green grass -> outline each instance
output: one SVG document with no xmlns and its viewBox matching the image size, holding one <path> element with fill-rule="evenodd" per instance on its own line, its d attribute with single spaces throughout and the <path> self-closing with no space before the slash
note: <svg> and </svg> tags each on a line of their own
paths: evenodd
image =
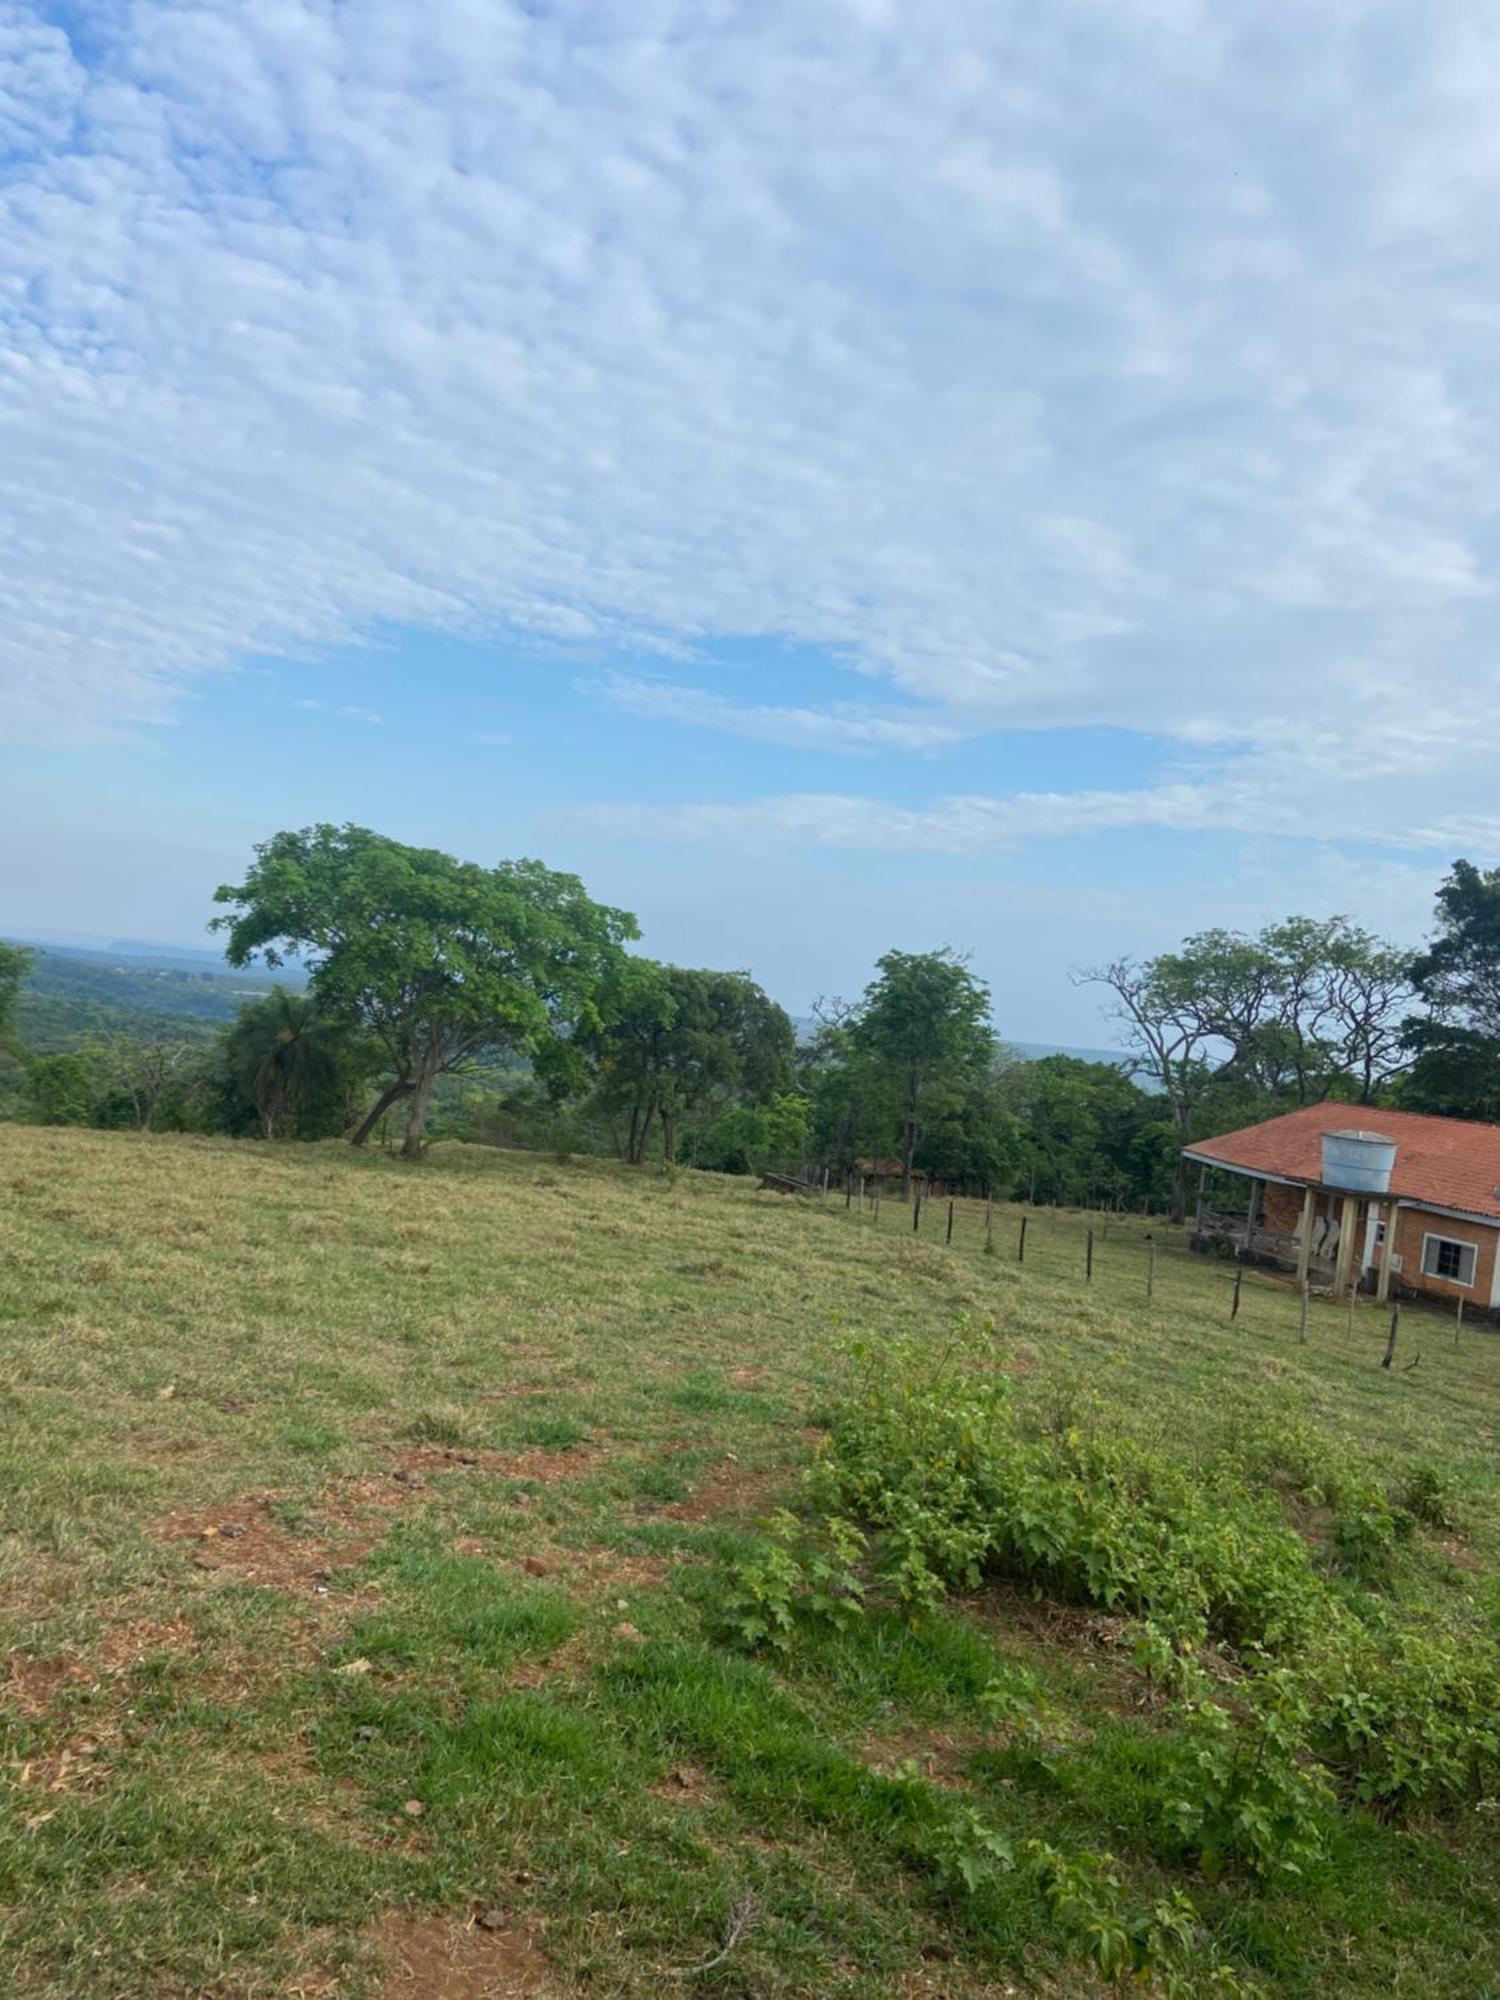
<svg viewBox="0 0 1500 2000">
<path fill-rule="evenodd" d="M 1145 1223 L 1036 1213 L 1017 1263 L 1018 1211 L 996 1211 L 994 1254 L 983 1255 L 983 1210 L 961 1203 L 951 1249 L 935 1203 L 917 1240 L 896 1203 L 870 1214 L 756 1194 L 749 1183 L 439 1146 L 417 1170 L 373 1154 L 0 1126 L 0 1617 L 11 1670 L 0 1696 L 0 1983 L 21 1996 L 389 1994 L 389 1911 L 452 1921 L 497 1909 L 547 1957 L 558 1993 L 884 1996 L 1101 1992 L 1020 1870 L 958 1891 L 940 1861 L 954 1811 L 1070 1853 L 1110 1850 L 1130 1896 L 1189 1890 L 1217 1954 L 1266 1991 L 1296 1995 L 1500 1995 L 1499 1814 L 1470 1807 L 1403 1823 L 1342 1813 L 1326 1863 L 1304 1882 L 1210 1881 L 1164 1852 L 1149 1819 L 1168 1734 L 1105 1620 L 1014 1587 L 990 1584 L 916 1621 L 882 1604 L 848 1631 L 806 1631 L 785 1658 L 745 1657 L 722 1640 L 726 1569 L 758 1547 L 758 1519 L 794 1486 L 849 1378 L 843 1346 L 994 1319 L 996 1355 L 1038 1424 L 1065 1431 L 1084 1412 L 1186 1462 L 1296 1420 L 1389 1488 L 1431 1463 L 1455 1496 L 1454 1527 L 1425 1526 L 1393 1585 L 1437 1623 L 1500 1631 L 1500 1338 L 1408 1311 L 1393 1372 L 1380 1370 L 1386 1316 L 1315 1305 L 1305 1347 L 1289 1290 L 1250 1274 L 1231 1324 L 1231 1271 L 1193 1259 L 1159 1224 L 1155 1298 L 1146 1301 Z M 1046 1722 L 1039 1740 L 995 1727 L 982 1697 L 996 1676 L 1029 1676 Z M 1096 1228 L 1094 1283 L 1084 1284 L 1084 1228 Z M 1298 1518 L 1322 1558 L 1322 1522 Z"/>
</svg>

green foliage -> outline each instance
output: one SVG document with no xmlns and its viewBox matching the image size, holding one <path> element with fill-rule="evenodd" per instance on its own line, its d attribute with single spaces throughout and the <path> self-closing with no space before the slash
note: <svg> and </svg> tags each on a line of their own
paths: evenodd
<svg viewBox="0 0 1500 2000">
<path fill-rule="evenodd" d="M 874 1586 L 920 1618 L 952 1591 L 1005 1575 L 1055 1599 L 1093 1604 L 1137 1619 L 1131 1658 L 1169 1706 L 1172 1730 L 1154 1782 L 1149 1820 L 1163 1858 L 1192 1858 L 1210 1881 L 1236 1862 L 1265 1877 L 1300 1876 L 1321 1863 L 1340 1797 L 1378 1803 L 1386 1810 L 1476 1798 L 1500 1771 L 1500 1647 L 1411 1621 L 1387 1597 L 1350 1597 L 1283 1517 L 1283 1504 L 1328 1506 L 1332 1516 L 1331 1563 L 1365 1589 L 1392 1583 L 1394 1555 L 1424 1515 L 1446 1517 L 1446 1493 L 1430 1467 L 1412 1468 L 1401 1489 L 1413 1506 L 1392 1505 L 1340 1449 L 1303 1422 L 1235 1424 L 1191 1463 L 1063 1406 L 1049 1422 L 1020 1403 L 1011 1377 L 994 1368 L 990 1336 L 963 1326 L 941 1349 L 910 1338 L 852 1351 L 857 1373 L 807 1481 L 808 1519 L 780 1515 L 765 1550 L 738 1571 L 737 1636 L 789 1650 L 803 1618 L 859 1617 L 868 1599 L 859 1570 L 864 1528 Z M 1022 1751 L 1052 1759 L 1062 1753 L 1036 1683 L 1013 1673 L 992 1683 L 978 1705 Z M 1118 1925 L 1099 1931 L 1100 1967 L 1125 1946 Z"/>
<path fill-rule="evenodd" d="M 936 1121 L 955 1116 L 969 1095 L 982 1087 L 993 1065 L 996 1043 L 991 1025 L 989 990 L 970 972 L 963 956 L 946 949 L 928 953 L 887 952 L 877 962 L 877 977 L 869 986 L 848 1034 L 852 1051 L 883 1081 L 899 1111 L 901 1155 L 908 1168 L 914 1163 L 923 1134 Z"/>
<path fill-rule="evenodd" d="M 718 1116 L 694 1147 L 696 1164 L 706 1169 L 745 1174 L 775 1170 L 790 1171 L 801 1165 L 808 1156 L 810 1137 L 807 1099 L 793 1092 L 777 1092 L 763 1103 L 738 1105 Z"/>
<path fill-rule="evenodd" d="M 1200 1996 L 1219 1995 L 1228 2000 L 1257 1991 L 1204 1951 L 1197 1914 L 1190 1900 L 1179 1890 L 1145 1905 L 1132 1904 L 1110 1857 L 1089 1853 L 1065 1856 L 1044 1841 L 1032 1840 L 1023 1847 L 1023 1857 L 1063 1929 L 1085 1953 L 1097 1971 L 1110 1980 L 1156 1984 L 1168 2000 L 1200 2000 Z"/>
<path fill-rule="evenodd" d="M 1418 1522 L 1433 1528 L 1452 1530 L 1457 1526 L 1456 1503 L 1451 1477 L 1443 1469 L 1429 1461 L 1419 1461 L 1406 1468 L 1396 1491 L 1396 1503 Z"/>
<path fill-rule="evenodd" d="M 0 940 L 0 1054 L 18 1055 L 19 1049 L 15 1028 L 17 1000 L 22 986 L 34 962 L 34 953 L 27 948 Z"/>
<path fill-rule="evenodd" d="M 1142 1089 L 1120 1066 L 1059 1055 L 1007 1066 L 998 1081 L 999 1099 L 1011 1116 L 1019 1139 L 1016 1184 L 1046 1201 L 1090 1201 L 1117 1196 L 1132 1208 L 1144 1198 L 1162 1197 L 1161 1151 L 1156 1138 L 1161 1118 L 1161 1101 Z"/>
<path fill-rule="evenodd" d="M 1211 1880 L 1218 1876 L 1229 1858 L 1243 1858 L 1259 1873 L 1299 1875 L 1322 1858 L 1334 1792 L 1329 1774 L 1307 1753 L 1312 1710 L 1308 1689 L 1287 1667 L 1267 1667 L 1248 1684 L 1247 1713 L 1238 1716 L 1223 1699 L 1212 1697 L 1202 1669 L 1181 1661 L 1177 1678 L 1169 1777 L 1162 1801 L 1164 1821 Z"/>
<path fill-rule="evenodd" d="M 247 1003 L 221 1042 L 223 1117 L 231 1131 L 257 1130 L 266 1139 L 285 1137 L 307 1140 L 337 1136 L 352 1124 L 361 1085 L 373 1066 L 373 1052 L 345 1022 L 328 1020 L 312 996 L 277 986 L 265 997 Z"/>
<path fill-rule="evenodd" d="M 1318 1693 L 1312 1709 L 1312 1739 L 1357 1798 L 1394 1810 L 1478 1797 L 1500 1777 L 1500 1658 L 1495 1647 L 1438 1630 L 1420 1630 L 1386 1617 L 1362 1626 L 1343 1623 L 1330 1635 L 1319 1664 Z"/>
<path fill-rule="evenodd" d="M 523 1050 L 545 1060 L 548 1050 L 599 1023 L 597 997 L 622 960 L 621 943 L 638 934 L 631 916 L 591 902 L 579 881 L 526 859 L 483 869 L 434 850 L 407 847 L 362 828 L 322 826 L 279 834 L 261 844 L 245 881 L 216 890 L 215 901 L 235 908 L 215 923 L 227 935 L 226 956 L 237 967 L 258 956 L 275 968 L 291 953 L 309 962 L 311 994 L 323 1018 L 367 1037 L 379 1050 L 388 1081 L 370 1121 L 399 1096 L 410 1099 L 405 1152 L 419 1152 L 432 1092 L 439 1076 L 502 1050 Z"/>
<path fill-rule="evenodd" d="M 696 1159 L 700 1127 L 710 1124 L 707 1149 L 714 1164 L 713 1122 L 753 1108 L 766 1113 L 759 1123 L 721 1129 L 716 1152 L 737 1160 L 753 1146 L 784 1144 L 797 1121 L 797 1100 L 782 1095 L 791 1075 L 795 1036 L 790 1018 L 745 974 L 681 968 L 634 959 L 625 962 L 602 997 L 598 1021 L 580 1043 L 595 1064 L 600 1107 L 621 1125 L 621 1150 L 632 1165 L 643 1161 L 653 1128 L 659 1124 L 664 1164 L 674 1164 L 690 1131 Z"/>
<path fill-rule="evenodd" d="M 866 1588 L 859 1567 L 866 1544 L 864 1536 L 851 1522 L 833 1514 L 809 1526 L 783 1508 L 772 1515 L 759 1551 L 735 1567 L 725 1605 L 725 1628 L 736 1641 L 752 1649 L 765 1645 L 784 1650 L 790 1648 L 799 1616 L 836 1625 L 859 1617 Z"/>
<path fill-rule="evenodd" d="M 1459 858 L 1437 892 L 1436 936 L 1412 964 L 1412 977 L 1431 1018 L 1410 1024 L 1407 1040 L 1416 1058 L 1400 1100 L 1413 1109 L 1466 1117 L 1500 1118 L 1500 869 L 1485 870 Z"/>
<path fill-rule="evenodd" d="M 35 1122 L 46 1125 L 84 1125 L 90 1122 L 96 1096 L 98 1081 L 94 1062 L 89 1052 L 74 1050 L 38 1058 L 28 1064 L 26 1105 L 29 1115 Z"/>
<path fill-rule="evenodd" d="M 971 1896 L 1015 1864 L 1015 1846 L 1009 1839 L 987 1824 L 975 1807 L 967 1801 L 955 1801 L 936 1817 L 924 1842 L 925 1858 L 943 1886 L 951 1891 Z"/>
</svg>

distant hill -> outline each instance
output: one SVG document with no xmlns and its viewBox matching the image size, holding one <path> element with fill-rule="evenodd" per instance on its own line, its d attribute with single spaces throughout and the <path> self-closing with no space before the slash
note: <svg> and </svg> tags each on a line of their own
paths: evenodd
<svg viewBox="0 0 1500 2000">
<path fill-rule="evenodd" d="M 1003 1046 L 1026 1060 L 1037 1060 L 1056 1055 L 1062 1055 L 1089 1062 L 1107 1064 L 1129 1069 L 1134 1059 L 1123 1051 L 1017 1041 L 1002 1037 Z"/>
<path fill-rule="evenodd" d="M 1090 1062 L 1105 1063 L 1128 1069 L 1133 1059 L 1122 1051 L 1016 1040 L 1002 1035 L 999 1040 L 1004 1048 L 1025 1060 L 1038 1060 L 1055 1055 L 1063 1055 Z M 811 1040 L 818 1025 L 812 1016 L 792 1016 L 799 1043 Z"/>
<path fill-rule="evenodd" d="M 233 971 L 211 954 L 146 946 L 99 948 L 53 944 L 30 944 L 36 958 L 19 998 L 16 1023 L 24 1044 L 43 1053 L 66 1048 L 91 1035 L 119 1033 L 205 1036 L 234 1018 L 243 1002 L 267 991 L 273 982 L 265 970 Z M 284 983 L 299 983 L 296 974 Z"/>
</svg>

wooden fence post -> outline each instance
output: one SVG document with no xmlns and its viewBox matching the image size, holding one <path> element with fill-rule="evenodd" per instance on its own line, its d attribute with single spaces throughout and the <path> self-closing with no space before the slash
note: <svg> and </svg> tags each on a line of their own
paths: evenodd
<svg viewBox="0 0 1500 2000">
<path fill-rule="evenodd" d="M 1243 1266 L 1237 1266 L 1235 1277 L 1230 1318 L 1232 1322 L 1236 1320 L 1240 1309 L 1243 1272 Z"/>
<path fill-rule="evenodd" d="M 1093 1270 L 1094 1242 L 1094 1232 L 1091 1226 L 1087 1231 L 1086 1248 L 1086 1282 L 1092 1282 Z"/>
<path fill-rule="evenodd" d="M 1017 1256 L 1018 1263 L 1024 1263 L 1028 1216 L 1023 1212 L 1020 1222 Z"/>
<path fill-rule="evenodd" d="M 922 1193 L 920 1183 L 916 1186 L 913 1207 L 913 1219 L 912 1226 L 914 1234 L 919 1234 L 921 1209 L 922 1205 Z"/>
<path fill-rule="evenodd" d="M 1455 1320 L 1454 1343 L 1455 1351 L 1459 1346 L 1463 1320 L 1464 1298 L 1460 1295 L 1457 1300 Z"/>
<path fill-rule="evenodd" d="M 1154 1235 L 1148 1235 L 1147 1240 L 1148 1252 L 1146 1290 L 1146 1295 L 1149 1301 L 1154 1296 L 1154 1281 L 1156 1262 L 1156 1245 Z"/>
<path fill-rule="evenodd" d="M 993 1247 L 993 1196 L 987 1197 L 985 1223 L 985 1241 L 987 1249 Z"/>
<path fill-rule="evenodd" d="M 1400 1306 L 1398 1302 L 1393 1309 L 1391 1317 L 1387 1342 L 1381 1365 L 1382 1369 L 1387 1370 L 1391 1368 L 1396 1348 L 1400 1317 Z"/>
<path fill-rule="evenodd" d="M 1306 1344 L 1308 1336 L 1309 1288 L 1308 1282 L 1305 1278 L 1301 1287 L 1299 1338 L 1299 1344 Z"/>
<path fill-rule="evenodd" d="M 951 1197 L 948 1202 L 947 1223 L 945 1242 L 950 1246 L 952 1241 L 954 1225 L 954 1212 L 955 1206 L 954 1201 Z"/>
</svg>

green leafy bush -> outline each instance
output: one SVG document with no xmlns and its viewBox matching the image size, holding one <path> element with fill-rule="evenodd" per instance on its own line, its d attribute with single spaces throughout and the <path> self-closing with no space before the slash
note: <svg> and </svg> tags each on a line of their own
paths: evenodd
<svg viewBox="0 0 1500 2000">
<path fill-rule="evenodd" d="M 1134 1617 L 1133 1661 L 1170 1702 L 1175 1741 L 1159 1815 L 1163 1840 L 1213 1874 L 1236 1860 L 1265 1875 L 1303 1871 L 1317 1859 L 1336 1792 L 1387 1809 L 1473 1799 L 1500 1774 L 1500 1646 L 1481 1632 L 1452 1633 L 1368 1592 L 1391 1583 L 1393 1558 L 1421 1515 L 1445 1511 L 1447 1490 L 1433 1468 L 1413 1468 L 1392 1506 L 1352 1455 L 1299 1420 L 1231 1425 L 1216 1448 L 1194 1463 L 1100 1423 L 1076 1391 L 1042 1417 L 1020 1403 L 987 1335 L 963 1325 L 940 1349 L 913 1339 L 853 1353 L 856 1373 L 808 1479 L 811 1526 L 785 1518 L 760 1567 L 741 1573 L 743 1635 L 788 1644 L 799 1609 L 817 1617 L 858 1616 L 864 1597 L 859 1565 L 866 1552 L 876 1585 L 918 1615 L 950 1591 L 1003 1575 L 1052 1596 Z M 1346 1583 L 1329 1577 L 1316 1548 L 1286 1522 L 1278 1493 L 1288 1481 L 1299 1498 L 1332 1507 L 1331 1554 Z M 1013 1691 L 989 1704 L 998 1719 L 1026 1728 L 1026 1697 Z M 1212 1653 L 1235 1674 L 1233 1699 L 1212 1688 L 1200 1663 Z"/>
</svg>

